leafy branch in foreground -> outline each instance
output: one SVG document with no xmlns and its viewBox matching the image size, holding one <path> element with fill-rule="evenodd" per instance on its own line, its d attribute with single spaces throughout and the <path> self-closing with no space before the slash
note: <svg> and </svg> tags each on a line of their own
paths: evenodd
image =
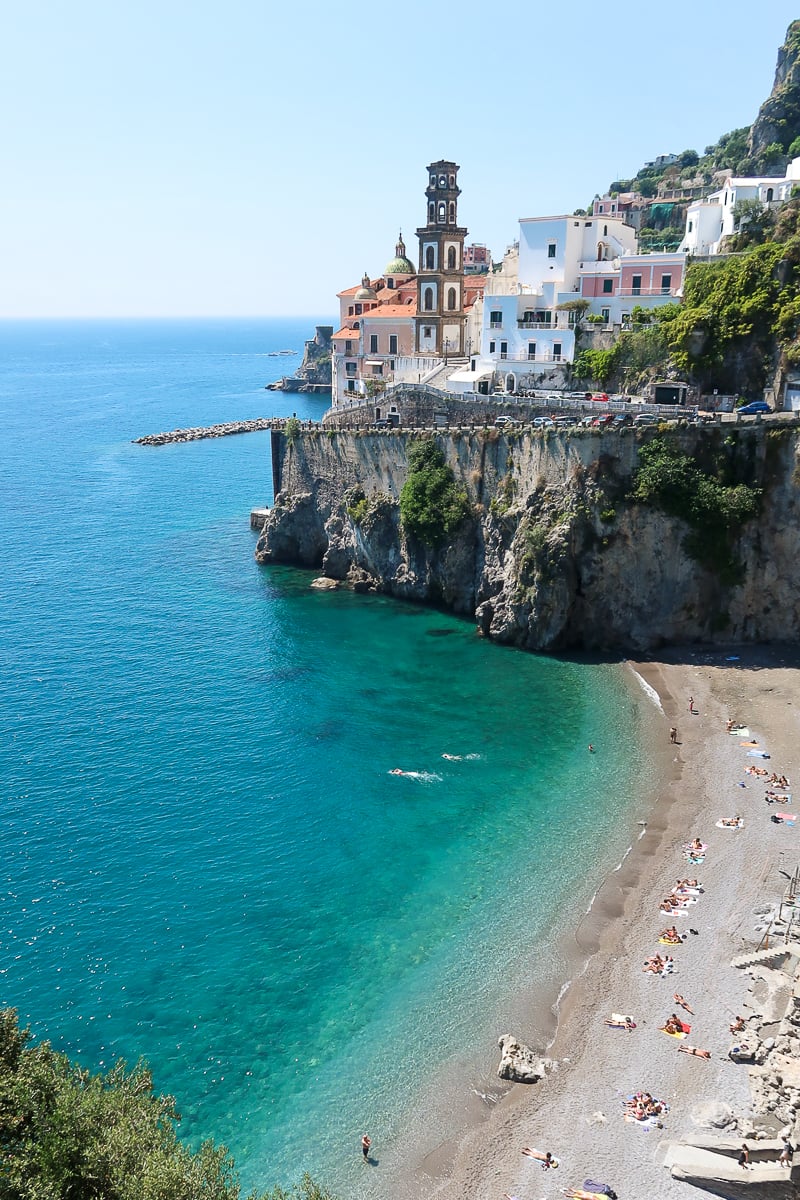
<svg viewBox="0 0 800 1200">
<path fill-rule="evenodd" d="M 0 1196 L 5 1200 L 193 1200 L 239 1200 L 240 1189 L 232 1159 L 225 1147 L 216 1147 L 208 1140 L 194 1153 L 179 1141 L 174 1125 L 178 1119 L 173 1098 L 154 1093 L 151 1074 L 141 1062 L 130 1070 L 122 1060 L 105 1074 L 91 1074 L 45 1043 L 32 1044 L 29 1030 L 20 1030 L 15 1010 L 0 1010 Z M 278 1188 L 261 1200 L 332 1200 L 329 1194 L 306 1175 L 290 1193 Z"/>
</svg>

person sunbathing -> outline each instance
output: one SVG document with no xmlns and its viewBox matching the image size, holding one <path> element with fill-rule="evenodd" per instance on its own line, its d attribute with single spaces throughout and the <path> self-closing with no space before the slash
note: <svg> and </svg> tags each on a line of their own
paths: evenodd
<svg viewBox="0 0 800 1200">
<path fill-rule="evenodd" d="M 696 878 L 691 879 L 685 878 L 681 880 L 677 880 L 676 888 L 687 888 L 698 889 L 700 886 Z"/>
<path fill-rule="evenodd" d="M 520 1152 L 524 1155 L 539 1162 L 543 1169 L 557 1168 L 559 1164 L 557 1159 L 549 1152 L 543 1152 L 526 1147 Z"/>
<path fill-rule="evenodd" d="M 669 1034 L 679 1034 L 684 1032 L 683 1028 L 683 1024 L 674 1012 L 665 1022 L 664 1026 L 661 1027 L 662 1031 Z"/>
<path fill-rule="evenodd" d="M 696 838 L 686 847 L 694 852 L 699 852 L 705 849 L 705 846 L 699 838 Z"/>
<path fill-rule="evenodd" d="M 665 961 L 660 955 L 656 954 L 644 963 L 643 970 L 645 972 L 660 973 L 665 968 Z"/>
<path fill-rule="evenodd" d="M 679 941 L 682 940 L 674 924 L 661 932 L 660 936 L 666 938 L 674 939 Z"/>
<path fill-rule="evenodd" d="M 629 1016 L 624 1016 L 621 1020 L 609 1019 L 605 1020 L 605 1025 L 612 1028 L 624 1029 L 630 1032 L 636 1029 L 636 1025 Z"/>
<path fill-rule="evenodd" d="M 693 1015 L 693 1009 L 689 1005 L 681 994 L 675 993 L 673 997 L 674 1002 L 683 1008 L 684 1010 Z"/>
<path fill-rule="evenodd" d="M 678 1045 L 678 1051 L 697 1057 L 710 1060 L 711 1056 L 711 1052 L 707 1050 L 684 1045 Z"/>
<path fill-rule="evenodd" d="M 721 825 L 725 827 L 733 827 L 738 828 L 741 824 L 741 818 L 737 815 L 731 818 L 721 818 Z"/>
<path fill-rule="evenodd" d="M 730 1032 L 733 1034 L 743 1031 L 745 1028 L 745 1022 L 743 1016 L 737 1015 L 734 1021 L 730 1025 Z"/>
</svg>

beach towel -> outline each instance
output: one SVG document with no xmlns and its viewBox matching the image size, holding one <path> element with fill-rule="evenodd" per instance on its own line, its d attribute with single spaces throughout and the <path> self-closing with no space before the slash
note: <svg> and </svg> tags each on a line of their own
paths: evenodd
<svg viewBox="0 0 800 1200">
<path fill-rule="evenodd" d="M 744 819 L 740 818 L 733 823 L 731 823 L 731 819 L 721 819 L 716 822 L 716 827 L 720 828 L 737 830 L 743 827 L 744 823 Z"/>
<path fill-rule="evenodd" d="M 636 1024 L 631 1016 L 612 1012 L 611 1017 L 611 1021 L 615 1023 L 621 1023 L 630 1022 L 635 1027 Z"/>
<path fill-rule="evenodd" d="M 600 1183 L 590 1180 L 585 1180 L 583 1185 L 585 1189 L 598 1195 L 608 1197 L 608 1200 L 617 1200 L 617 1195 L 610 1185 Z"/>
<path fill-rule="evenodd" d="M 744 747 L 757 748 L 760 744 L 754 740 L 745 740 L 740 742 L 740 746 Z"/>
<path fill-rule="evenodd" d="M 681 1032 L 671 1032 L 661 1026 L 660 1031 L 672 1037 L 679 1039 L 685 1038 L 691 1030 L 691 1026 L 685 1023 L 681 1022 Z"/>
<path fill-rule="evenodd" d="M 737 727 L 733 727 L 728 731 L 731 735 L 744 738 L 748 738 L 751 736 L 750 731 L 746 726 L 739 726 Z"/>
<path fill-rule="evenodd" d="M 759 750 L 752 749 L 747 751 L 747 756 L 750 757 L 766 759 L 770 759 L 771 755 L 769 753 Z"/>
</svg>

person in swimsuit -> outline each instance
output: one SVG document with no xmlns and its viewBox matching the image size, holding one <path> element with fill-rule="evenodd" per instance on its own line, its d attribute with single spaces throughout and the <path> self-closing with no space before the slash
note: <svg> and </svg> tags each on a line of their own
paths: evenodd
<svg viewBox="0 0 800 1200">
<path fill-rule="evenodd" d="M 362 1137 L 361 1142 L 361 1146 L 363 1159 L 364 1163 L 369 1161 L 369 1157 L 371 1145 L 371 1140 L 368 1134 L 365 1132 Z"/>
</svg>

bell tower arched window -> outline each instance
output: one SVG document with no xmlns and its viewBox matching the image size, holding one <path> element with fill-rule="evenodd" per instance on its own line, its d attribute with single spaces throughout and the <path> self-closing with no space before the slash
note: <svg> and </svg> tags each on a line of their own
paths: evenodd
<svg viewBox="0 0 800 1200">
<path fill-rule="evenodd" d="M 457 306 L 456 295 L 456 289 L 452 287 L 448 289 L 448 299 L 447 306 L 449 311 L 455 311 Z"/>
<path fill-rule="evenodd" d="M 455 207 L 455 203 L 451 201 L 449 205 L 449 223 L 455 223 L 455 213 L 456 209 Z"/>
<path fill-rule="evenodd" d="M 423 302 L 423 307 L 425 311 L 433 311 L 433 289 L 429 287 L 424 289 Z"/>
<path fill-rule="evenodd" d="M 441 202 L 438 207 L 438 220 L 443 223 L 446 219 L 446 206 L 444 202 Z"/>
<path fill-rule="evenodd" d="M 428 208 L 428 221 L 431 225 L 435 220 L 435 206 L 434 202 L 430 202 Z"/>
<path fill-rule="evenodd" d="M 448 248 L 448 257 L 447 261 L 448 269 L 456 269 L 456 252 L 455 247 L 452 246 Z"/>
<path fill-rule="evenodd" d="M 425 265 L 426 269 L 433 270 L 435 266 L 435 261 L 434 248 L 429 245 L 426 249 Z"/>
</svg>

